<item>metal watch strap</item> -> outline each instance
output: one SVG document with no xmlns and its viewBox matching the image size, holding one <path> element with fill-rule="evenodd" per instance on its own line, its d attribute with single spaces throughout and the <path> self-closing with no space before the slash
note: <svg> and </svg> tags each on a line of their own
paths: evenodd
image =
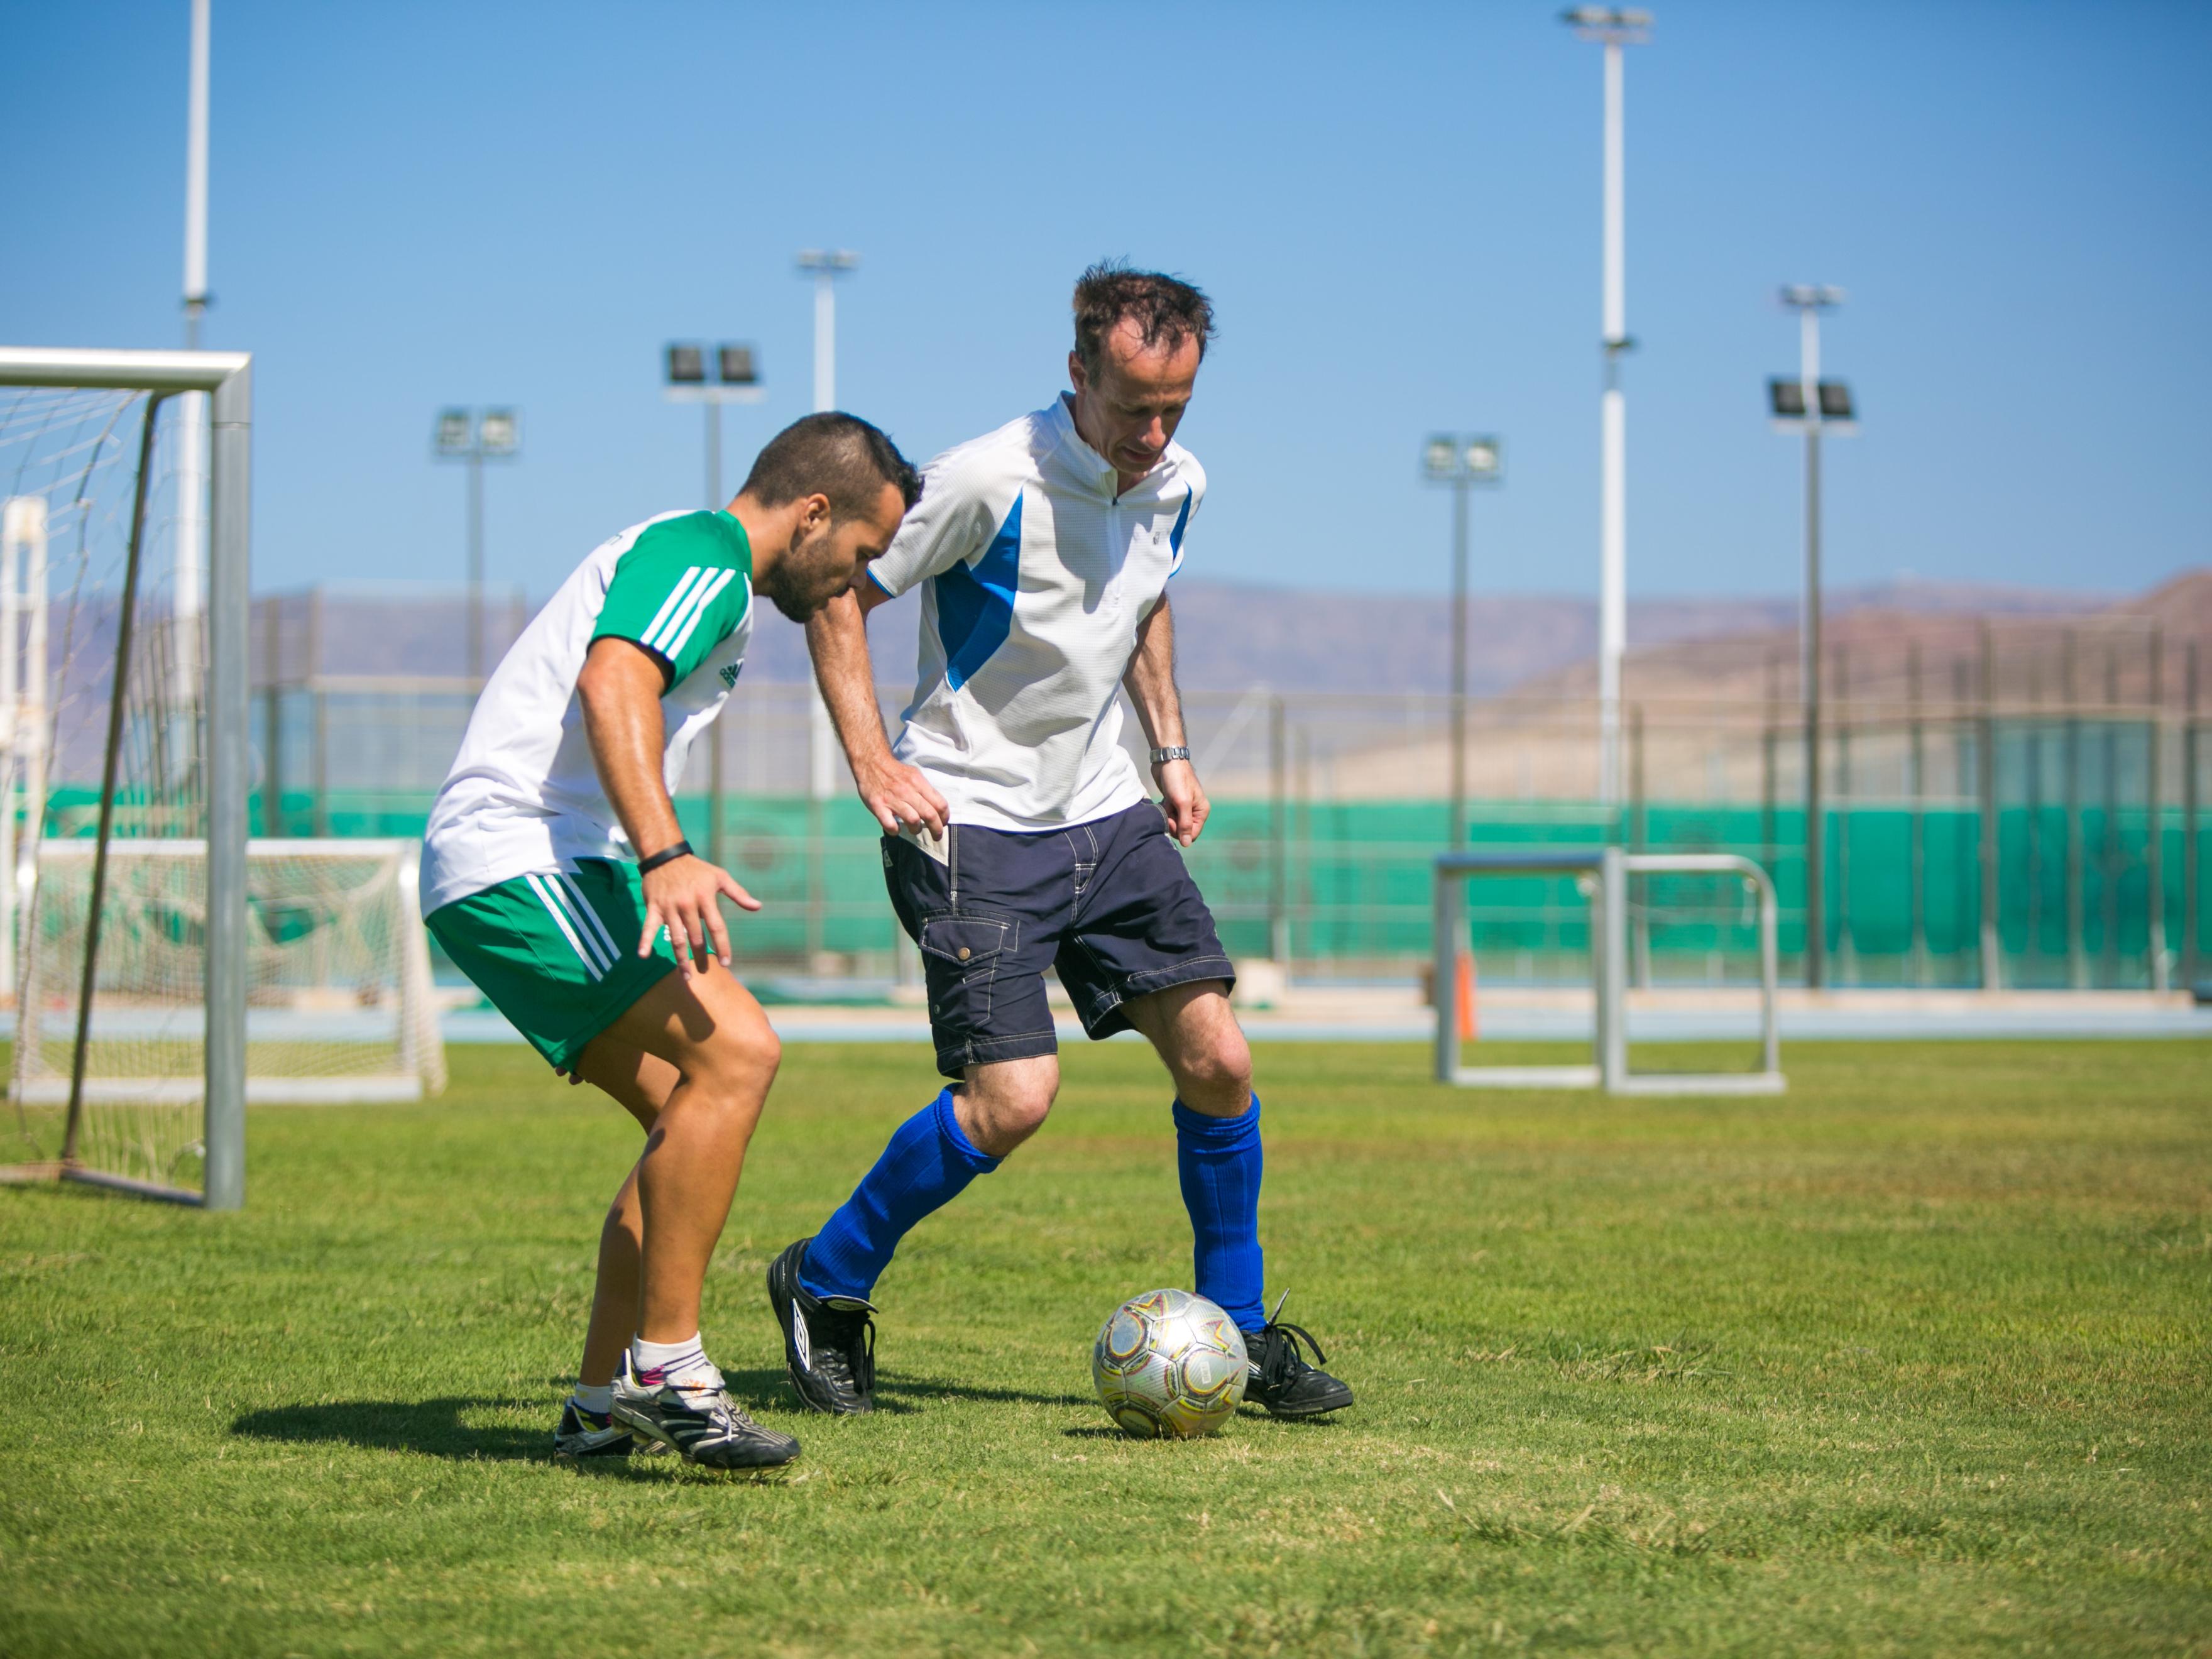
<svg viewBox="0 0 2212 1659">
<path fill-rule="evenodd" d="M 1158 765 L 1177 760 L 1187 761 L 1190 759 L 1190 750 L 1187 745 L 1178 745 L 1155 747 L 1149 750 L 1149 758 L 1152 764 Z"/>
<path fill-rule="evenodd" d="M 641 876 L 683 857 L 694 855 L 692 848 L 687 840 L 680 840 L 675 843 L 641 860 L 636 867 Z"/>
</svg>

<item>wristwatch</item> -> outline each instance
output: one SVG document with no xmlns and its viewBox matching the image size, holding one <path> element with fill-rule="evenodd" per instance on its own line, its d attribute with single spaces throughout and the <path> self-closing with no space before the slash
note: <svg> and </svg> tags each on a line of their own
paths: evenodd
<svg viewBox="0 0 2212 1659">
<path fill-rule="evenodd" d="M 1188 762 L 1191 752 L 1187 745 L 1177 744 L 1170 746 L 1152 748 L 1149 751 L 1150 763 L 1155 766 L 1178 760 Z"/>
</svg>

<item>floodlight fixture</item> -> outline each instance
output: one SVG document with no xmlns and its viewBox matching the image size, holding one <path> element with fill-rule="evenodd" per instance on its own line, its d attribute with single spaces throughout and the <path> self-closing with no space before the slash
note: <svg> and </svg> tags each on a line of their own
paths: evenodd
<svg viewBox="0 0 2212 1659">
<path fill-rule="evenodd" d="M 1423 450 L 1423 465 L 1425 475 L 1433 482 L 1449 482 L 1457 476 L 1460 465 L 1458 445 L 1455 438 L 1446 434 L 1431 438 L 1425 445 Z"/>
<path fill-rule="evenodd" d="M 1492 436 L 1480 436 L 1462 440 L 1462 459 L 1470 482 L 1487 483 L 1498 482 L 1502 477 L 1502 446 L 1500 441 Z"/>
<path fill-rule="evenodd" d="M 735 386 L 755 386 L 759 383 L 753 348 L 747 344 L 725 343 L 719 347 L 717 354 L 719 379 L 722 385 Z"/>
<path fill-rule="evenodd" d="M 704 383 L 707 378 L 704 348 L 699 344 L 689 343 L 672 343 L 665 349 L 665 379 L 671 386 L 693 386 Z"/>
<path fill-rule="evenodd" d="M 1774 378 L 1767 382 L 1771 416 L 1778 420 L 1803 420 L 1808 413 L 1803 384 L 1799 380 Z"/>
<path fill-rule="evenodd" d="M 478 421 L 478 444 L 487 459 L 511 458 L 518 453 L 520 446 L 519 416 L 513 409 L 495 408 L 483 410 Z"/>
<path fill-rule="evenodd" d="M 434 429 L 434 452 L 440 458 L 465 458 L 473 448 L 473 418 L 471 411 L 465 409 L 450 408 L 439 412 Z"/>
<path fill-rule="evenodd" d="M 1820 309 L 1832 308 L 1844 303 L 1847 296 L 1845 290 L 1838 287 L 1821 284 L 1784 284 L 1779 290 L 1779 300 L 1785 306 L 1800 309 L 1812 308 Z"/>
<path fill-rule="evenodd" d="M 1816 385 L 1820 415 L 1824 422 L 1855 421 L 1854 405 L 1847 382 L 1823 380 Z"/>
<path fill-rule="evenodd" d="M 1561 15 L 1562 21 L 1575 29 L 1581 39 L 1639 45 L 1646 41 L 1655 20 L 1651 12 L 1644 9 L 1583 5 L 1566 9 Z"/>
</svg>

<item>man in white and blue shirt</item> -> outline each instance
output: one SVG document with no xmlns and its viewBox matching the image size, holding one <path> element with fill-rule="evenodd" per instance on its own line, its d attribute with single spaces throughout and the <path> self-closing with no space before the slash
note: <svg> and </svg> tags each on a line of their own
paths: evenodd
<svg viewBox="0 0 2212 1659">
<path fill-rule="evenodd" d="M 1152 1042 L 1173 1075 L 1179 1176 L 1194 1237 L 1195 1290 L 1225 1310 L 1244 1334 L 1251 1364 L 1246 1396 L 1280 1417 L 1309 1417 L 1350 1405 L 1351 1389 L 1304 1359 L 1302 1328 L 1268 1318 L 1256 1221 L 1262 1154 L 1249 1048 L 1229 1006 L 1234 972 L 1179 851 L 1201 832 L 1209 805 L 1190 763 L 1174 678 L 1170 582 L 1206 493 L 1204 470 L 1174 439 L 1213 328 L 1210 302 L 1181 280 L 1107 264 L 1086 271 L 1075 288 L 1070 393 L 930 463 L 920 502 L 866 580 L 808 626 L 816 671 L 862 795 L 884 826 L 886 881 L 899 921 L 923 952 L 938 1069 L 955 1082 L 896 1131 L 881 1159 L 817 1233 L 786 1249 L 768 1273 L 792 1379 L 810 1407 L 843 1414 L 872 1408 L 873 1288 L 904 1233 L 1006 1158 L 1043 1122 L 1059 1085 L 1056 1038 L 1042 973 L 1056 972 L 1092 1039 L 1134 1028 Z M 924 586 L 918 684 L 895 744 L 887 743 L 874 697 L 863 618 L 875 606 L 918 585 Z M 1121 744 L 1123 690 L 1146 732 L 1157 803 Z"/>
</svg>

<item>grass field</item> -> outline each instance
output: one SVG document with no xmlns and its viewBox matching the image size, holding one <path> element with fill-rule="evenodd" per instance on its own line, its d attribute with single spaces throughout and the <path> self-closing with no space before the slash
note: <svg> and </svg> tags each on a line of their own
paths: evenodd
<svg viewBox="0 0 2212 1659">
<path fill-rule="evenodd" d="M 1248 1413 L 1207 1443 L 1130 1443 L 1112 1432 L 1089 1392 L 1090 1339 L 1116 1300 L 1190 1272 L 1160 1079 L 1140 1048 L 1073 1052 L 1055 1121 L 1019 1157 L 918 1232 L 884 1282 L 882 1413 L 833 1424 L 795 1411 L 759 1285 L 766 1260 L 832 1205 L 927 1088 L 926 1056 L 901 1047 L 792 1048 L 708 1289 L 708 1339 L 743 1404 L 802 1437 L 805 1455 L 781 1476 L 743 1479 L 650 1462 L 582 1473 L 551 1462 L 547 1437 L 581 1328 L 597 1218 L 635 1142 L 612 1110 L 554 1084 L 521 1049 L 456 1049 L 453 1091 L 420 1109 L 257 1110 L 246 1212 L 219 1218 L 74 1191 L 0 1189 L 0 1654 L 641 1654 L 2212 1653 L 2212 1046 L 2179 1042 L 1796 1046 L 1782 1103 L 1594 1099 L 1438 1091 L 1414 1045 L 1263 1049 L 1270 1277 L 1361 1397 L 1340 1420 L 1291 1426 Z"/>
</svg>

